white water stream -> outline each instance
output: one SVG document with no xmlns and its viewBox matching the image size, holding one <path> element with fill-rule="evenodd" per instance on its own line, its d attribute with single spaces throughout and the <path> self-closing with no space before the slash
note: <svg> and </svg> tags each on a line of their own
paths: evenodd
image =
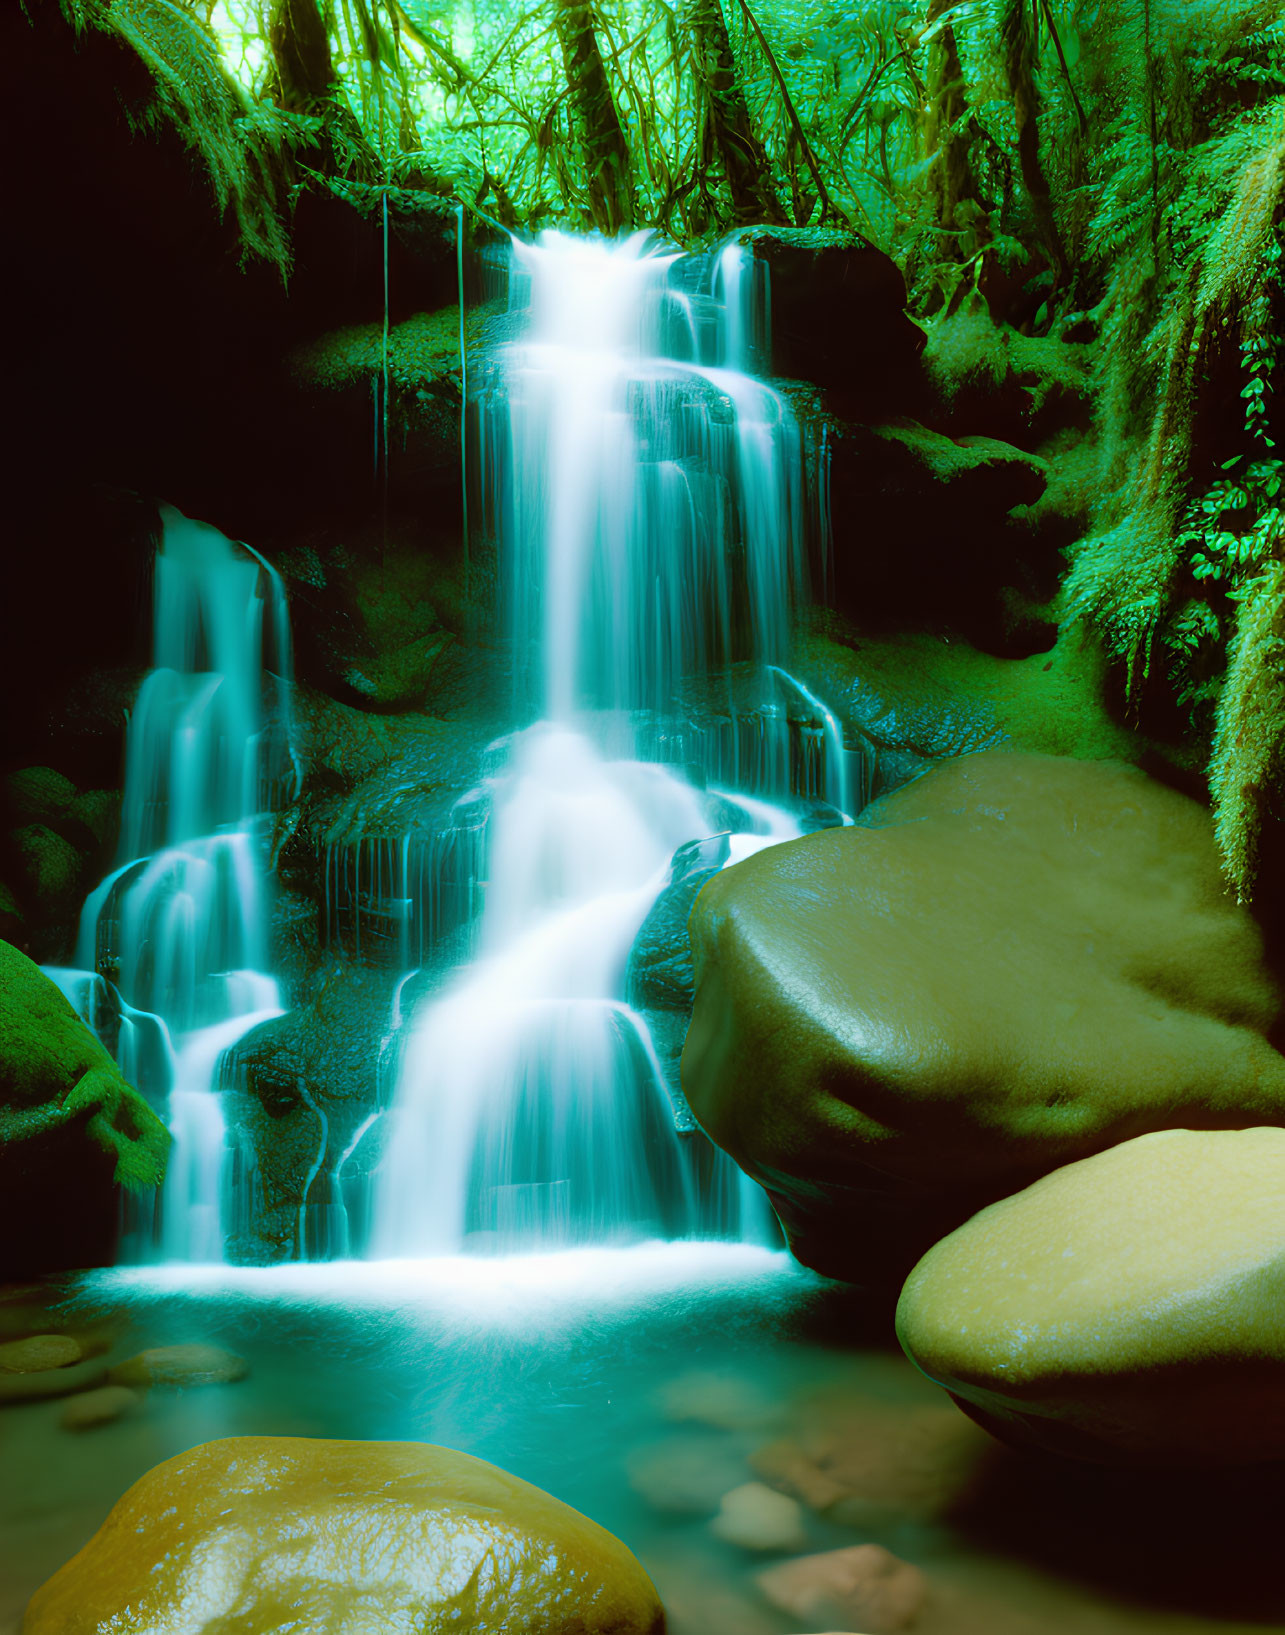
<svg viewBox="0 0 1285 1635">
<path fill-rule="evenodd" d="M 785 659 L 806 563 L 802 436 L 781 394 L 743 371 L 757 324 L 752 271 L 736 248 L 702 260 L 651 251 L 644 234 L 616 245 L 546 233 L 536 245 L 514 243 L 510 303 L 523 316 L 521 337 L 505 349 L 479 403 L 484 500 L 498 542 L 519 680 L 540 719 L 513 739 L 493 785 L 489 869 L 477 960 L 415 1013 L 402 1061 L 375 1203 L 373 1254 L 400 1257 L 653 1236 L 756 1235 L 763 1206 L 720 1155 L 700 1169 L 681 1135 L 645 1021 L 624 1003 L 628 953 L 680 846 L 726 827 L 726 806 L 696 785 L 721 766 L 677 769 L 638 758 L 655 718 L 676 712 L 678 687 L 744 659 L 777 666 Z M 761 801 L 746 801 L 731 858 L 800 833 L 791 816 Z"/>
<path fill-rule="evenodd" d="M 155 1102 L 175 1138 L 157 1216 L 127 1220 L 124 1249 L 129 1257 L 221 1262 L 229 1164 L 218 1071 L 224 1054 L 249 1030 L 282 1011 L 276 982 L 268 972 L 266 885 L 260 861 L 258 819 L 290 764 L 288 701 L 290 654 L 288 611 L 279 575 L 248 547 L 234 544 L 213 528 L 163 506 L 163 536 L 155 564 L 152 669 L 143 683 L 128 725 L 120 864 L 87 899 L 80 920 L 76 968 L 49 971 L 86 1022 L 113 1046 L 124 1073 Z M 280 678 L 278 717 L 269 723 L 263 702 L 267 672 Z"/>
<path fill-rule="evenodd" d="M 424 957 L 438 913 L 466 924 L 480 901 L 469 963 L 403 1018 L 400 985 L 389 1047 L 397 1069 L 392 1106 L 370 1111 L 341 1153 L 320 1152 L 300 1209 L 300 1251 L 313 1181 L 330 1195 L 332 1253 L 354 1250 L 343 1172 L 364 1140 L 380 1143 L 368 1254 L 396 1258 L 688 1237 L 765 1238 L 769 1216 L 760 1192 L 701 1138 L 671 1098 L 666 1059 L 626 993 L 629 955 L 681 848 L 717 835 L 707 855 L 729 863 L 801 832 L 794 796 L 822 797 L 846 813 L 854 789 L 849 755 L 834 715 L 783 669 L 804 584 L 809 508 L 803 440 L 784 396 L 748 371 L 766 353 L 765 278 L 738 247 L 704 258 L 655 251 L 642 236 L 613 244 L 549 234 L 513 249 L 509 295 L 520 333 L 482 373 L 477 398 L 482 518 L 497 547 L 520 719 L 534 720 L 499 746 L 486 784 L 463 799 L 464 816 L 413 871 L 409 838 L 371 856 L 394 890 L 404 968 Z M 158 1217 L 133 1222 L 130 1257 L 218 1263 L 238 1207 L 220 1089 L 222 1058 L 249 1030 L 281 1011 L 269 961 L 260 822 L 290 770 L 288 613 L 279 576 L 249 548 L 167 508 L 155 577 L 154 662 L 129 723 L 120 864 L 85 903 L 75 968 L 50 973 L 168 1120 L 175 1142 Z M 750 666 L 760 702 L 747 715 L 733 703 L 732 667 Z M 328 895 L 362 873 L 327 857 Z M 280 680 L 273 718 L 264 711 L 269 677 Z"/>
</svg>

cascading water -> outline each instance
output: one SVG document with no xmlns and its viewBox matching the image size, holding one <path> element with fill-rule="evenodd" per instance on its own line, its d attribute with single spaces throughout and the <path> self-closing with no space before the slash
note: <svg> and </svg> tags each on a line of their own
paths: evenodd
<svg viewBox="0 0 1285 1635">
<path fill-rule="evenodd" d="M 181 1260 L 222 1260 L 226 1137 L 217 1076 L 222 1056 L 251 1028 L 281 1012 L 277 984 L 267 972 L 267 902 L 257 818 L 273 804 L 274 787 L 289 768 L 289 626 L 284 590 L 276 573 L 249 548 L 233 544 L 216 530 L 165 506 L 163 539 L 155 561 L 154 667 L 142 685 L 128 726 L 120 866 L 91 894 L 82 912 L 77 952 L 79 969 L 51 972 L 86 1021 L 109 1043 L 127 1074 L 158 1104 L 175 1139 L 156 1223 L 128 1222 L 131 1252 Z M 277 707 L 270 721 L 263 702 L 267 674 L 279 678 Z M 151 1041 L 146 1072 L 138 1053 Z"/>
<path fill-rule="evenodd" d="M 514 244 L 510 304 L 523 313 L 523 337 L 505 348 L 478 401 L 483 497 L 498 544 L 521 701 L 540 718 L 513 738 L 492 786 L 489 870 L 477 957 L 446 990 L 421 1003 L 405 1043 L 375 1203 L 374 1252 L 383 1255 L 445 1254 L 472 1247 L 702 1234 L 749 1235 L 757 1206 L 722 1158 L 697 1156 L 676 1132 L 673 1108 L 645 1022 L 623 1001 L 628 953 L 681 845 L 728 827 L 728 795 L 696 786 L 708 773 L 784 796 L 789 775 L 741 780 L 732 754 L 707 734 L 671 732 L 681 685 L 750 658 L 764 674 L 784 662 L 805 573 L 806 519 L 803 439 L 782 395 L 745 372 L 761 329 L 754 267 L 734 247 L 711 259 L 649 252 L 643 235 L 617 245 L 546 234 L 537 245 Z M 744 800 L 725 855 L 730 861 L 800 832 L 796 820 L 761 801 Z M 660 741 L 681 743 L 697 780 L 661 763 Z"/>
</svg>

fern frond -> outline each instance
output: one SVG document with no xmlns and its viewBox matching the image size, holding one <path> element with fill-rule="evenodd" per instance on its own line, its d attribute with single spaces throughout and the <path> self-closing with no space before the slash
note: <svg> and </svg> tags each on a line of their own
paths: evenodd
<svg viewBox="0 0 1285 1635">
<path fill-rule="evenodd" d="M 289 245 L 279 206 L 275 168 L 280 145 L 277 130 L 250 105 L 222 62 L 217 39 L 197 15 L 177 0 L 59 0 L 65 19 L 80 32 L 89 27 L 114 36 L 134 52 L 150 74 L 154 93 L 152 102 L 126 110 L 136 128 L 144 129 L 160 122 L 173 126 L 201 159 L 221 211 L 232 210 L 245 252 L 273 261 L 285 275 L 290 261 Z"/>
</svg>

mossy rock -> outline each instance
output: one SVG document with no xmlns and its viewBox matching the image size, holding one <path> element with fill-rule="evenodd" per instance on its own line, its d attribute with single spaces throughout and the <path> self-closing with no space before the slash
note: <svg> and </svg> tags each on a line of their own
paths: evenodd
<svg viewBox="0 0 1285 1635">
<path fill-rule="evenodd" d="M 66 838 L 44 823 L 30 823 L 12 832 L 8 840 L 15 876 L 24 901 L 29 905 L 55 914 L 68 906 L 77 894 L 82 870 L 82 856 Z"/>
<path fill-rule="evenodd" d="M 69 1002 L 33 961 L 7 943 L 0 943 L 0 1163 L 8 1159 L 16 1148 L 76 1125 L 112 1160 L 116 1185 L 140 1189 L 160 1184 L 171 1137 L 163 1124 L 122 1076 L 116 1064 L 78 1016 Z"/>
<path fill-rule="evenodd" d="M 108 789 L 91 789 L 78 794 L 71 803 L 68 816 L 89 832 L 98 846 L 110 849 L 115 845 L 118 836 L 121 805 L 120 791 Z"/>
<path fill-rule="evenodd" d="M 379 655 L 373 662 L 350 668 L 344 678 L 354 692 L 369 699 L 373 706 L 395 709 L 421 703 L 428 692 L 435 664 L 452 638 L 449 632 L 439 631 L 407 643 L 391 653 Z"/>
<path fill-rule="evenodd" d="M 26 922 L 21 906 L 13 892 L 4 882 L 0 881 L 0 935 L 3 941 L 15 944 L 26 937 Z"/>
<path fill-rule="evenodd" d="M 884 413 L 861 418 L 826 413 L 822 421 L 830 446 L 830 492 L 834 542 L 830 560 L 834 604 L 869 628 L 950 631 L 992 648 L 1004 642 L 1013 592 L 1036 604 L 1056 595 L 1064 560 L 1052 542 L 1033 533 L 1029 514 L 1048 486 L 1048 468 L 1041 457 L 1003 440 L 970 434 L 951 437 L 907 415 L 892 419 Z M 871 541 L 896 542 L 871 548 Z"/>
<path fill-rule="evenodd" d="M 65 815 L 69 810 L 76 796 L 76 789 L 72 781 L 52 768 L 34 765 L 9 774 L 4 781 L 4 799 L 11 821 L 16 825 L 31 823 L 47 823 Z"/>
<path fill-rule="evenodd" d="M 1082 625 L 1066 629 L 1049 650 L 1014 660 L 981 651 L 964 640 L 926 634 L 869 635 L 842 629 L 807 637 L 795 658 L 793 671 L 880 749 L 901 751 L 932 759 L 1003 747 L 1086 760 L 1109 759 L 1138 762 L 1150 751 L 1150 743 L 1123 724 L 1113 711 L 1113 673 L 1099 642 Z"/>
<path fill-rule="evenodd" d="M 1054 335 L 1029 336 L 993 322 L 987 312 L 964 309 L 930 324 L 924 362 L 928 379 L 939 395 L 943 422 L 949 430 L 979 433 L 1032 449 L 1055 432 L 1069 426 L 1087 427 L 1090 415 L 1089 346 Z"/>
<path fill-rule="evenodd" d="M 418 313 L 389 328 L 386 360 L 392 388 L 411 393 L 454 371 L 457 395 L 459 364 L 459 307 L 455 306 L 432 312 Z M 383 326 L 378 323 L 367 323 L 330 331 L 296 350 L 289 365 L 301 383 L 329 390 L 341 390 L 354 384 L 366 385 L 372 377 L 382 375 L 385 359 Z M 489 326 L 500 308 L 494 303 L 470 310 L 465 317 L 465 345 L 470 352 L 484 345 Z"/>
</svg>

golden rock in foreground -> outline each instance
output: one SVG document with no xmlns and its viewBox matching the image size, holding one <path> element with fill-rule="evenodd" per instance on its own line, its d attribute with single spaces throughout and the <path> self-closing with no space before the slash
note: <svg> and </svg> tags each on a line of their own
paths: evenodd
<svg viewBox="0 0 1285 1635">
<path fill-rule="evenodd" d="M 1172 1130 L 1148 1134 L 1050 1174 L 1025 1190 L 986 1208 L 923 1256 L 904 1287 L 897 1313 L 898 1336 L 914 1361 L 1006 1439 L 1094 1460 L 1156 1464 L 1231 1464 L 1285 1458 L 1285 1129 L 1264 1127 L 1237 1131 Z"/>
<path fill-rule="evenodd" d="M 86 1547 L 35 1594 L 26 1614 L 22 1635 L 98 1635 L 101 1630 L 169 1635 L 224 1628 L 246 1635 L 289 1629 L 316 1635 L 556 1635 L 661 1635 L 665 1624 L 658 1597 L 640 1564 L 614 1536 L 549 1494 L 476 1458 L 429 1444 L 238 1436 L 206 1444 L 154 1467 L 127 1492 Z"/>
</svg>

